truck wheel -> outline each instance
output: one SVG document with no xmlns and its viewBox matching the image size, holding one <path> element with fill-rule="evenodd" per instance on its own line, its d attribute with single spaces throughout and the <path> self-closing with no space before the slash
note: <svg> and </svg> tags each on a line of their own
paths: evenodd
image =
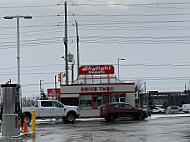
<svg viewBox="0 0 190 142">
<path fill-rule="evenodd" d="M 74 123 L 76 117 L 75 113 L 71 112 L 69 113 L 68 113 L 66 118 L 65 121 L 65 122 L 70 123 Z"/>
</svg>

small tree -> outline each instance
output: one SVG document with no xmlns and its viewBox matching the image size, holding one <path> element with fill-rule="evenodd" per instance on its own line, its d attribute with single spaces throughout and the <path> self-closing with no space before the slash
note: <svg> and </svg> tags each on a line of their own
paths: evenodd
<svg viewBox="0 0 190 142">
<path fill-rule="evenodd" d="M 22 100 L 22 106 L 24 107 L 29 106 L 33 106 L 35 101 L 38 99 L 34 97 L 31 98 L 27 97 L 23 97 Z"/>
<path fill-rule="evenodd" d="M 136 82 L 135 85 L 135 92 L 139 95 L 138 98 L 138 103 L 142 109 L 143 106 L 143 97 L 144 99 L 143 95 L 144 97 L 143 92 L 144 91 L 143 82 L 140 80 Z"/>
<path fill-rule="evenodd" d="M 151 94 L 150 92 L 148 95 L 148 107 L 152 107 L 154 105 Z"/>
<path fill-rule="evenodd" d="M 143 86 L 143 82 L 140 80 L 136 82 L 135 85 L 135 92 L 138 92 L 138 94 L 142 94 L 144 90 Z"/>
<path fill-rule="evenodd" d="M 166 109 L 168 107 L 168 103 L 165 101 L 164 100 L 162 107 Z"/>
</svg>

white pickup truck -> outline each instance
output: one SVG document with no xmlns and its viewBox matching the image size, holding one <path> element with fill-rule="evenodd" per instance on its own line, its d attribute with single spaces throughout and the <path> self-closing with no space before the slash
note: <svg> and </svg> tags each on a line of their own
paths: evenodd
<svg viewBox="0 0 190 142">
<path fill-rule="evenodd" d="M 27 123 L 30 123 L 31 121 L 31 116 L 32 110 L 35 110 L 35 113 L 36 119 L 47 118 L 62 118 L 63 120 L 64 121 L 68 123 L 73 123 L 78 116 L 79 118 L 79 112 L 77 107 L 75 106 L 69 106 L 65 105 L 60 102 L 56 100 L 37 100 L 34 105 L 33 107 L 24 107 L 22 108 L 22 112 L 26 118 Z"/>
</svg>

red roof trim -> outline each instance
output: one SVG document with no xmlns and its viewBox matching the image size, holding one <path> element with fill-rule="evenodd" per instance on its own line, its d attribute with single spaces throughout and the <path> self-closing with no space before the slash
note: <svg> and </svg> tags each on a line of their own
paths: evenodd
<svg viewBox="0 0 190 142">
<path fill-rule="evenodd" d="M 109 86 L 112 85 L 135 85 L 135 83 L 110 83 L 108 84 L 73 84 L 67 85 L 65 84 L 61 84 L 61 86 L 92 86 L 95 85 L 93 86 L 102 85 L 106 85 L 104 86 L 109 85 Z"/>
</svg>

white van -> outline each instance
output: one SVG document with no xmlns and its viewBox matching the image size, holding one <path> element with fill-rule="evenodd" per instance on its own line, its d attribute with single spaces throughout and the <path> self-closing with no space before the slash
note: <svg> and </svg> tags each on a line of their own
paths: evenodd
<svg viewBox="0 0 190 142">
<path fill-rule="evenodd" d="M 190 112 L 190 104 L 183 104 L 182 107 L 183 112 L 188 113 Z"/>
</svg>

